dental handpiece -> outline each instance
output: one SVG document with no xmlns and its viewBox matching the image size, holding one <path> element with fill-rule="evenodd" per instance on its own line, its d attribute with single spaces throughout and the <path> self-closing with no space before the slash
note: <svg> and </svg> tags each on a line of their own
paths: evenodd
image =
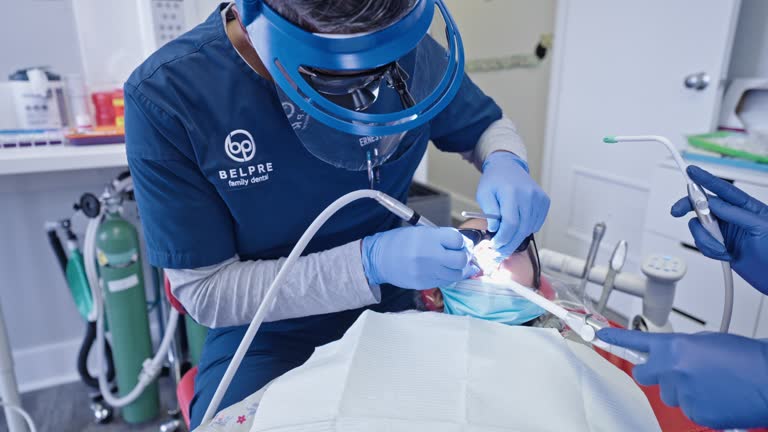
<svg viewBox="0 0 768 432">
<path fill-rule="evenodd" d="M 590 246 L 581 279 L 579 283 L 577 291 L 580 295 L 584 293 L 586 288 L 590 273 L 593 267 L 602 240 L 606 230 L 606 223 L 600 222 L 594 226 L 593 233 L 592 242 Z"/>
<path fill-rule="evenodd" d="M 435 228 L 438 226 L 428 219 L 404 204 L 397 200 L 382 192 L 377 192 L 374 199 L 387 209 L 407 223 L 414 226 L 425 226 Z"/>
<path fill-rule="evenodd" d="M 643 136 L 607 136 L 602 140 L 606 143 L 635 142 L 658 142 L 667 148 L 681 172 L 687 183 L 688 198 L 699 221 L 706 231 L 722 244 L 726 244 L 717 220 L 712 214 L 705 191 L 690 178 L 686 170 L 687 166 L 680 153 L 670 140 L 662 136 L 645 135 Z M 727 333 L 729 328 L 733 310 L 734 293 L 733 278 L 730 263 L 725 261 L 721 263 L 723 271 L 725 294 L 723 316 L 720 326 L 720 332 Z"/>
</svg>

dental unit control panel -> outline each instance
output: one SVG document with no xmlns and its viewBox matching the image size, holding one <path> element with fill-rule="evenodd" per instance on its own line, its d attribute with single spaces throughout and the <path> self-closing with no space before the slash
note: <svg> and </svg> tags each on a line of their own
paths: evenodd
<svg viewBox="0 0 768 432">
<path fill-rule="evenodd" d="M 666 280 L 673 282 L 679 281 L 686 274 L 686 264 L 679 259 L 674 257 L 657 255 L 651 255 L 644 260 L 642 267 L 642 272 L 650 277 L 655 279 Z"/>
</svg>

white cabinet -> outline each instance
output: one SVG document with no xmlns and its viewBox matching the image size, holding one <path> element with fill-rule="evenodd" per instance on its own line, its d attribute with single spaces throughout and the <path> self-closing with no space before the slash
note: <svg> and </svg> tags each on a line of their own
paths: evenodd
<svg viewBox="0 0 768 432">
<path fill-rule="evenodd" d="M 688 265 L 689 271 L 686 277 L 678 283 L 674 304 L 678 312 L 673 312 L 670 319 L 675 331 L 692 332 L 705 330 L 718 331 L 723 310 L 724 291 L 721 267 L 719 263 L 705 257 L 696 250 L 694 241 L 687 227 L 688 217 L 676 219 L 669 214 L 670 206 L 685 194 L 685 185 L 677 168 L 668 160 L 653 169 L 651 186 L 643 233 L 643 254 L 663 253 L 684 259 Z M 764 296 L 740 277 L 734 273 L 734 308 L 730 332 L 751 337 L 756 334 L 756 327 L 761 328 L 764 337 L 768 337 L 768 312 L 764 312 Z M 714 174 L 733 182 L 738 187 L 760 200 L 768 200 L 768 176 L 761 173 L 712 165 L 700 165 Z"/>
<path fill-rule="evenodd" d="M 669 164 L 659 165 L 668 155 L 663 147 L 653 144 L 603 144 L 604 135 L 658 134 L 666 136 L 682 148 L 686 135 L 714 130 L 730 61 L 741 2 L 737 0 L 703 2 L 696 0 L 651 0 L 640 2 L 625 0 L 559 0 L 558 5 L 545 145 L 543 185 L 552 198 L 552 209 L 541 239 L 544 247 L 577 256 L 585 256 L 591 239 L 592 226 L 602 220 L 608 226 L 597 261 L 607 263 L 612 247 L 621 239 L 631 243 L 627 271 L 636 271 L 643 254 L 658 253 L 681 256 L 688 261 L 689 274 L 680 284 L 676 306 L 695 320 L 675 312 L 672 321 L 680 331 L 717 330 L 722 312 L 723 290 L 719 265 L 697 253 L 685 219 L 673 219 L 669 213 L 670 206 L 685 193 L 685 183 Z M 732 328 L 735 333 L 768 337 L 768 301 L 737 276 Z M 768 174 L 720 167 L 706 167 L 756 197 L 768 203 Z M 641 302 L 617 296 L 609 305 L 627 314 L 639 311 Z M 700 90 L 685 87 L 686 77 L 700 73 L 708 75 L 710 85 Z M 741 21 L 754 21 L 748 11 L 762 10 L 757 1 L 748 0 Z M 751 37 L 741 37 L 736 54 L 752 49 Z"/>
<path fill-rule="evenodd" d="M 630 242 L 630 262 L 639 263 L 650 189 L 650 175 L 655 165 L 667 155 L 663 147 L 651 144 L 606 145 L 602 141 L 603 135 L 662 134 L 681 145 L 685 134 L 713 130 L 722 89 L 718 84 L 724 78 L 729 59 L 739 4 L 733 0 L 710 2 L 695 0 L 650 0 L 641 2 L 626 0 L 561 0 L 558 5 L 544 163 L 543 184 L 552 199 L 552 208 L 542 241 L 547 248 L 581 256 L 587 252 L 594 223 L 604 220 L 608 226 L 599 262 L 606 262 L 613 246 L 619 240 L 624 239 Z M 708 74 L 712 84 L 700 91 L 685 88 L 685 77 L 700 72 Z"/>
</svg>

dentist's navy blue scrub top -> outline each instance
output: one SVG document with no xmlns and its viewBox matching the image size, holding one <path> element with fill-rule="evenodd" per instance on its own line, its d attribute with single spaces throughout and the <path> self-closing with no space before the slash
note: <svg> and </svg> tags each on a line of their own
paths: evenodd
<svg viewBox="0 0 768 432">
<path fill-rule="evenodd" d="M 243 260 L 268 260 L 286 256 L 306 228 L 327 205 L 347 192 L 369 187 L 367 172 L 353 172 L 331 166 L 309 154 L 294 134 L 271 82 L 258 75 L 241 58 L 228 39 L 221 13 L 226 4 L 221 4 L 207 20 L 188 33 L 162 47 L 134 71 L 125 85 L 127 153 L 151 264 L 163 268 L 188 269 L 217 264 L 236 255 Z M 339 339 L 363 309 L 263 324 L 223 402 L 221 409 L 246 397 L 277 376 L 304 363 L 315 347 Z M 467 78 L 454 102 L 419 133 L 411 133 L 396 153 L 381 168 L 379 189 L 405 202 L 411 180 L 431 138 L 441 151 L 464 152 L 473 149 L 484 130 L 502 116 L 500 108 Z M 401 221 L 373 201 L 361 200 L 343 209 L 322 228 L 304 253 L 326 250 L 398 226 Z M 197 374 L 191 426 L 197 426 L 245 330 L 245 326 L 210 330 Z M 371 309 L 382 311 L 396 311 L 413 308 L 413 292 L 393 287 L 382 287 L 382 302 Z M 250 138 L 255 144 L 253 151 L 232 144 Z"/>
</svg>

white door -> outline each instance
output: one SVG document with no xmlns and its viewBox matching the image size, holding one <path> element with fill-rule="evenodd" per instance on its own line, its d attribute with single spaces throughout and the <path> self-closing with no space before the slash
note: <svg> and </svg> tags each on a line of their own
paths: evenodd
<svg viewBox="0 0 768 432">
<path fill-rule="evenodd" d="M 544 161 L 544 185 L 551 196 L 553 205 L 543 238 L 546 247 L 578 256 L 586 255 L 594 223 L 605 220 L 608 227 L 599 258 L 599 264 L 607 263 L 608 255 L 618 240 L 627 239 L 630 245 L 629 269 L 636 269 L 642 253 L 642 234 L 649 191 L 650 173 L 667 154 L 661 147 L 641 144 L 608 145 L 601 142 L 604 135 L 655 134 L 665 135 L 681 146 L 685 134 L 707 132 L 713 128 L 722 89 L 719 84 L 727 68 L 740 1 L 660 0 L 559 0 Z M 708 74 L 711 84 L 702 91 L 684 87 L 685 76 L 701 72 Z"/>
</svg>

